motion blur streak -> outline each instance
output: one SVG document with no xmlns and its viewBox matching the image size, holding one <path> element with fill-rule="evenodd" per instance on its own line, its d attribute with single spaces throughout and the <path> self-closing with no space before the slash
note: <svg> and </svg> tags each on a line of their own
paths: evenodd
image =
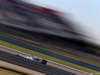
<svg viewBox="0 0 100 75">
<path fill-rule="evenodd" d="M 87 38 L 88 37 L 84 36 L 82 31 L 79 30 L 81 30 L 79 26 L 78 28 L 75 23 L 69 19 L 69 17 L 66 18 L 66 19 L 61 15 L 62 13 L 58 11 L 51 9 L 40 6 L 33 4 L 29 4 L 31 3 L 24 2 L 24 0 L 0 0 L 0 29 L 5 30 L 6 33 L 6 28 L 12 28 L 18 32 L 24 33 L 28 33 L 29 35 L 34 36 L 34 33 L 38 34 L 42 34 L 40 35 L 41 37 L 45 35 L 47 40 L 50 40 L 51 42 L 51 37 L 53 37 L 53 43 L 55 43 L 54 41 L 57 40 L 56 42 L 58 45 L 58 41 L 61 47 L 61 45 L 71 47 L 72 50 L 72 46 L 73 44 L 73 49 L 74 49 L 88 53 L 93 54 L 99 56 L 100 56 L 100 47 L 95 46 L 95 45 L 88 42 L 85 38 Z M 43 41 L 45 41 L 44 39 Z M 70 43 L 67 43 L 68 42 Z"/>
<path fill-rule="evenodd" d="M 1 13 L 0 14 L 2 16 L 1 20 L 2 19 L 1 23 L 5 23 L 9 25 L 10 27 L 14 27 L 27 30 L 36 32 L 49 34 L 58 36 L 63 37 L 65 37 L 75 39 L 79 39 L 81 35 L 82 34 L 77 33 L 75 28 L 73 27 L 72 23 L 68 20 L 63 19 L 60 15 L 59 12 L 54 10 L 43 7 L 42 7 L 35 5 L 30 4 L 25 2 L 19 1 L 11 2 L 2 0 L 1 2 L 0 0 L 0 6 L 1 10 L 0 8 Z"/>
</svg>

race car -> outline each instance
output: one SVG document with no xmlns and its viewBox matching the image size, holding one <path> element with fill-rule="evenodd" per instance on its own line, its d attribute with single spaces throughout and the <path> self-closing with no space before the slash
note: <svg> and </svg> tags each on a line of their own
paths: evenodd
<svg viewBox="0 0 100 75">
<path fill-rule="evenodd" d="M 39 58 L 32 56 L 27 56 L 19 54 L 16 55 L 24 58 L 29 59 L 36 62 L 41 62 Z"/>
<path fill-rule="evenodd" d="M 19 54 L 17 54 L 17 56 L 25 58 L 36 62 L 41 63 L 45 65 L 47 64 L 47 60 L 43 59 L 40 59 L 36 57 L 31 55 L 32 56 L 27 56 Z"/>
</svg>

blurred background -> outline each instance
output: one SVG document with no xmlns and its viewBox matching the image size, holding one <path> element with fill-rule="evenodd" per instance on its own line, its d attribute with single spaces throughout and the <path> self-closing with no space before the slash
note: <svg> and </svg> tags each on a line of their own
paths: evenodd
<svg viewBox="0 0 100 75">
<path fill-rule="evenodd" d="M 34 32 L 39 34 L 40 36 L 40 33 L 43 37 L 44 35 L 50 37 L 50 38 L 54 36 L 61 38 L 68 39 L 76 41 L 80 41 L 82 44 L 82 42 L 91 44 L 95 45 L 99 47 L 100 46 L 100 42 L 99 35 L 100 37 L 99 31 L 100 33 L 99 26 L 99 12 L 100 12 L 99 8 L 99 4 L 98 0 L 94 1 L 95 0 L 87 0 L 89 1 L 83 0 L 75 0 L 77 1 L 69 0 L 62 0 L 64 1 L 59 0 L 55 1 L 51 0 L 45 1 L 47 0 L 28 0 L 30 1 L 25 0 L 17 1 L 15 0 L 15 4 L 17 4 L 18 5 L 14 5 L 14 2 L 10 2 L 5 1 L 5 7 L 2 3 L 1 5 L 1 9 L 4 10 L 0 12 L 3 12 L 3 16 L 2 17 L 6 19 L 5 22 L 6 23 L 13 23 L 11 24 L 5 25 L 6 26 L 17 28 L 24 32 L 24 31 L 20 29 L 22 29 L 30 31 L 34 33 Z M 2 23 L 4 21 L 3 19 Z M 4 25 L 3 25 L 1 28 L 4 26 Z M 33 11 L 32 9 L 33 7 Z M 14 13 L 11 13 L 12 12 Z M 2 13 L 1 14 L 2 16 Z"/>
<path fill-rule="evenodd" d="M 76 64 L 76 60 L 77 62 L 77 64 L 94 70 L 99 71 L 99 69 L 95 68 L 89 68 L 91 67 L 87 66 L 87 63 L 83 63 L 84 62 L 88 62 L 88 63 L 96 65 L 96 67 L 100 66 L 99 62 L 100 62 L 100 36 L 100 24 L 99 18 L 100 20 L 100 1 L 98 0 L 0 0 L 0 44 L 1 45 L 14 49 L 19 50 L 25 53 L 31 54 L 39 57 L 65 65 L 66 64 L 61 62 L 63 61 L 55 61 L 54 59 L 55 58 L 62 60 L 72 63 Z M 87 69 L 79 69 L 79 67 L 72 66 L 70 65 L 66 65 L 87 72 L 92 72 L 92 70 L 88 71 L 85 70 Z M 4 51 L 9 53 L 13 54 L 13 53 L 13 51 L 5 50 L 4 48 Z M 21 56 L 25 58 L 23 55 L 28 55 L 19 52 L 19 54 L 22 54 Z M 53 59 L 52 59 L 47 57 L 49 56 L 54 57 Z M 54 67 L 56 67 L 53 65 L 49 65 Z M 17 53 L 18 52 L 14 52 L 16 55 Z M 80 64 L 81 62 L 82 60 L 82 64 Z M 1 46 L 0 47 L 2 49 L 3 49 Z M 26 50 L 26 49 L 28 49 L 30 50 Z M 74 73 L 73 70 L 72 73 Z M 4 43 L 7 42 L 9 43 Z M 40 53 L 35 53 L 38 52 Z M 41 55 L 44 54 L 43 56 Z M 70 58 L 65 58 L 68 57 Z M 13 46 L 14 44 L 14 48 Z"/>
<path fill-rule="evenodd" d="M 74 0 L 76 1 L 70 0 L 54 0 L 56 1 L 52 0 L 47 0 L 49 1 L 45 0 L 30 0 L 26 2 L 32 2 L 37 4 L 38 5 L 44 6 L 50 8 L 54 7 L 53 8 L 53 9 L 63 12 L 65 18 L 71 18 L 69 19 L 74 20 L 72 21 L 77 24 L 74 26 L 77 26 L 78 27 L 79 25 L 79 30 L 81 26 L 81 30 L 85 31 L 82 33 L 90 38 L 88 40 L 93 42 L 94 43 L 98 44 L 99 46 L 100 44 L 100 40 L 99 36 L 100 38 L 100 32 L 99 34 L 100 30 L 99 31 L 100 26 L 99 24 L 100 24 L 99 20 L 100 16 L 99 12 L 100 14 L 100 4 L 99 0 L 83 0 L 85 1 L 81 0 Z"/>
</svg>

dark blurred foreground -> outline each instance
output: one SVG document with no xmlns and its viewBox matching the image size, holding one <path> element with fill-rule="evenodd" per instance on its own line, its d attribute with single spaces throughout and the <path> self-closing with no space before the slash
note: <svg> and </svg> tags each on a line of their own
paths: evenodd
<svg viewBox="0 0 100 75">
<path fill-rule="evenodd" d="M 60 15 L 57 11 L 42 7 L 36 5 L 28 4 L 30 3 L 20 2 L 20 1 L 16 3 L 12 2 L 9 2 L 5 0 L 0 0 L 0 33 L 3 34 L 10 34 L 21 37 L 29 39 L 34 40 L 34 39 L 41 42 L 46 43 L 49 45 L 53 45 L 59 47 L 67 49 L 71 49 L 76 51 L 76 50 L 84 52 L 95 55 L 100 56 L 100 48 L 92 44 L 86 42 L 81 38 L 84 37 L 81 33 L 77 32 L 78 29 L 74 28 L 74 26 L 67 18 L 66 22 Z"/>
</svg>

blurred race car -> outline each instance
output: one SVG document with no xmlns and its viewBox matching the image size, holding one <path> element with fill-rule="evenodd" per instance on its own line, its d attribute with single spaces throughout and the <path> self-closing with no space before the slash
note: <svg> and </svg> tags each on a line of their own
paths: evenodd
<svg viewBox="0 0 100 75">
<path fill-rule="evenodd" d="M 29 59 L 36 62 L 40 62 L 40 59 L 36 57 L 32 56 L 27 56 L 19 54 L 16 56 L 19 56 L 24 58 Z"/>
<path fill-rule="evenodd" d="M 33 61 L 44 64 L 45 66 L 47 64 L 47 60 L 43 59 L 41 60 L 38 58 L 31 55 L 32 56 L 27 56 L 19 54 L 16 55 L 19 56 Z"/>
</svg>

